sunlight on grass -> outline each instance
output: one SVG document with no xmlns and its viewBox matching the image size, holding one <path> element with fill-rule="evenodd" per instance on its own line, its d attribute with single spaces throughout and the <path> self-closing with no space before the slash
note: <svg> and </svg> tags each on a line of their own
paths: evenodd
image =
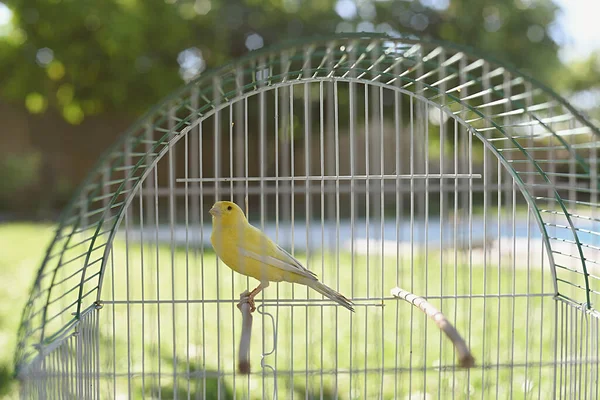
<svg viewBox="0 0 600 400">
<path fill-rule="evenodd" d="M 348 398 L 403 398 L 420 393 L 452 395 L 459 400 L 469 395 L 483 396 L 550 392 L 554 386 L 553 366 L 556 317 L 550 272 L 531 265 L 530 269 L 519 267 L 519 260 L 503 257 L 488 257 L 487 268 L 469 261 L 467 250 L 458 251 L 456 259 L 435 249 L 397 257 L 339 254 L 319 251 L 295 255 L 320 276 L 321 280 L 356 301 L 356 314 L 352 314 L 304 287 L 285 283 L 271 285 L 257 302 L 259 310 L 255 313 L 251 351 L 252 375 L 248 377 L 235 374 L 241 316 L 235 305 L 241 292 L 257 284 L 219 264 L 213 252 L 206 249 L 134 244 L 117 241 L 107 268 L 102 296 L 106 302 L 100 313 L 101 390 L 104 396 L 128 395 L 127 375 L 131 374 L 131 397 L 155 395 L 171 399 L 176 391 L 181 397 L 231 398 L 235 395 L 257 398 L 278 392 L 279 398 L 299 397 Z M 12 301 L 0 304 L 0 338 L 6 350 L 0 354 L 0 391 L 11 399 L 18 395 L 12 377 L 12 358 L 20 315 L 32 282 L 52 234 L 52 227 L 43 225 L 15 224 L 0 226 L 0 241 L 7 250 L 0 260 L 1 294 Z M 389 297 L 390 290 L 397 285 L 428 298 L 431 303 L 442 310 L 468 342 L 479 366 L 469 372 L 457 369 L 452 345 L 423 314 L 408 304 Z"/>
<path fill-rule="evenodd" d="M 179 248 L 172 252 L 168 246 L 130 245 L 128 250 L 120 243 L 115 247 L 113 263 L 107 272 L 103 296 L 107 300 L 113 296 L 118 304 L 106 304 L 101 318 L 103 338 L 102 367 L 106 374 L 134 374 L 132 390 L 140 395 L 175 390 L 182 394 L 203 392 L 208 386 L 250 397 L 272 396 L 275 386 L 280 398 L 289 398 L 292 391 L 303 397 L 336 392 L 340 398 L 404 397 L 419 392 L 452 394 L 463 399 L 467 393 L 480 395 L 508 391 L 550 390 L 553 386 L 553 369 L 546 365 L 554 360 L 554 302 L 549 294 L 552 289 L 550 272 L 538 269 L 512 268 L 512 263 L 504 262 L 500 267 L 491 259 L 486 270 L 480 265 L 469 265 L 467 252 L 460 253 L 456 264 L 436 251 L 415 254 L 413 275 L 409 254 L 399 258 L 343 254 L 338 258 L 332 253 L 296 254 L 299 259 L 317 273 L 322 281 L 355 300 L 357 312 L 353 315 L 301 286 L 283 283 L 266 288 L 254 319 L 251 358 L 253 375 L 249 378 L 235 374 L 241 316 L 235 306 L 240 292 L 257 284 L 219 264 L 210 250 Z M 389 298 L 390 290 L 397 285 L 428 297 L 455 325 L 470 345 L 479 367 L 469 372 L 456 369 L 455 355 L 450 343 L 424 315 L 406 303 Z M 103 385 L 110 389 L 116 383 L 117 393 L 127 393 L 126 380 L 108 378 Z M 265 353 L 265 377 L 261 372 L 261 355 Z M 114 320 L 116 337 L 112 338 Z"/>
<path fill-rule="evenodd" d="M 12 378 L 13 372 L 13 357 L 16 344 L 16 336 L 21 317 L 21 313 L 29 295 L 29 291 L 34 280 L 35 274 L 41 263 L 47 247 L 53 235 L 53 227 L 49 225 L 18 223 L 0 224 L 0 299 L 4 299 L 0 304 L 0 366 L 0 396 L 4 395 L 7 399 L 16 397 L 18 393 L 17 386 Z"/>
</svg>

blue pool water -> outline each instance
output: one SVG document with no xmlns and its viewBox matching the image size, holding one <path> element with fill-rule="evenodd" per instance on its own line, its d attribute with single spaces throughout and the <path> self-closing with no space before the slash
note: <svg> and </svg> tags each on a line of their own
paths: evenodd
<svg viewBox="0 0 600 400">
<path fill-rule="evenodd" d="M 529 224 L 524 220 L 508 218 L 498 226 L 498 221 L 488 221 L 486 226 L 482 218 L 474 218 L 471 222 L 467 220 L 459 220 L 455 226 L 454 220 L 446 221 L 440 228 L 440 220 L 432 219 L 426 225 L 423 220 L 414 221 L 412 225 L 410 220 L 403 220 L 396 226 L 396 220 L 386 220 L 382 224 L 380 220 L 371 220 L 367 228 L 366 220 L 355 220 L 353 226 L 349 220 L 340 221 L 339 226 L 334 223 L 328 223 L 322 228 L 319 220 L 312 220 L 307 224 L 305 220 L 295 222 L 293 227 L 289 222 L 282 222 L 277 225 L 273 222 L 265 223 L 263 229 L 266 234 L 286 249 L 292 248 L 292 243 L 295 250 L 301 251 L 307 247 L 313 249 L 322 247 L 335 248 L 337 242 L 342 246 L 354 240 L 395 241 L 407 243 L 413 242 L 417 246 L 427 241 L 429 245 L 439 247 L 441 242 L 443 247 L 453 246 L 455 241 L 462 246 L 471 241 L 475 247 L 486 239 L 506 238 L 523 238 L 540 239 L 541 235 L 537 224 L 532 218 Z M 168 243 L 172 241 L 178 245 L 183 245 L 187 242 L 191 246 L 205 245 L 210 247 L 210 236 L 212 228 L 208 220 L 201 235 L 198 228 L 191 226 L 187 229 L 181 225 L 174 226 L 172 237 L 170 225 L 160 226 L 158 234 L 160 242 Z M 547 227 L 549 235 L 560 239 L 573 240 L 572 232 L 568 229 Z M 579 240 L 584 243 L 600 245 L 600 236 L 578 230 Z M 578 221 L 578 227 L 598 232 L 600 223 Z M 152 228 L 145 228 L 144 238 L 155 237 L 156 233 Z M 255 226 L 261 228 L 260 221 L 250 221 Z M 136 240 L 136 232 L 130 233 L 130 239 Z M 339 231 L 339 243 L 337 240 Z"/>
</svg>

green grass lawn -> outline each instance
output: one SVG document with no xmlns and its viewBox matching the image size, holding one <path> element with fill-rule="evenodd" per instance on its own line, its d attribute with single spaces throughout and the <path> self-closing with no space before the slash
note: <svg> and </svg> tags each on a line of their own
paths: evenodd
<svg viewBox="0 0 600 400">
<path fill-rule="evenodd" d="M 20 322 L 22 310 L 28 298 L 30 289 L 47 247 L 53 236 L 53 226 L 49 225 L 18 223 L 0 224 L 0 300 L 0 349 L 0 398 L 12 399 L 18 396 L 17 386 L 12 378 L 13 374 L 13 360 L 17 330 Z"/>
<path fill-rule="evenodd" d="M 107 374 L 134 374 L 131 389 L 133 396 L 157 394 L 159 386 L 167 399 L 177 390 L 181 398 L 222 394 L 258 398 L 264 393 L 270 399 L 276 389 L 280 398 L 333 398 L 406 398 L 426 393 L 435 398 L 466 398 L 468 394 L 486 398 L 492 396 L 521 398 L 551 391 L 554 385 L 554 371 L 548 364 L 554 360 L 554 299 L 538 295 L 552 292 L 551 274 L 536 268 L 512 268 L 512 259 L 505 256 L 499 269 L 497 255 L 491 255 L 486 269 L 481 265 L 470 265 L 467 253 L 459 253 L 457 260 L 434 249 L 416 254 L 412 262 L 416 274 L 411 274 L 410 254 L 403 254 L 400 258 L 343 254 L 338 259 L 331 253 L 297 254 L 298 258 L 318 274 L 321 280 L 356 301 L 356 314 L 322 300 L 317 293 L 300 286 L 283 283 L 265 289 L 263 306 L 254 318 L 251 358 L 254 374 L 249 378 L 235 373 L 241 316 L 235 305 L 238 294 L 256 284 L 218 264 L 212 251 L 180 248 L 173 252 L 166 246 L 130 245 L 128 252 L 120 242 L 114 252 L 114 300 L 125 302 L 128 298 L 134 304 L 107 304 L 102 311 L 103 337 L 102 364 Z M 409 304 L 389 298 L 390 290 L 397 285 L 429 298 L 455 325 L 470 345 L 479 367 L 470 371 L 457 369 L 453 348 L 431 321 Z M 125 378 L 103 382 L 107 390 L 126 395 L 129 389 Z M 106 276 L 103 299 L 112 300 L 113 280 L 110 269 Z M 117 338 L 111 339 L 114 306 Z M 161 300 L 160 306 L 150 302 L 141 307 L 142 289 L 145 301 Z M 142 253 L 144 258 L 144 286 L 140 282 Z M 261 354 L 264 358 L 266 375 L 261 374 Z M 158 296 L 155 283 L 157 278 L 161 283 Z M 156 378 L 160 362 L 161 380 Z M 187 299 L 204 302 L 186 303 Z M 189 381 L 183 375 L 192 373 Z"/>
<path fill-rule="evenodd" d="M 241 317 L 235 305 L 238 294 L 257 283 L 230 271 L 209 250 L 177 248 L 132 244 L 127 251 L 122 240 L 118 241 L 109 264 L 101 298 L 107 302 L 100 312 L 100 360 L 103 376 L 101 387 L 104 397 L 127 396 L 129 389 L 134 399 L 162 393 L 162 398 L 172 398 L 175 390 L 183 398 L 215 398 L 219 395 L 257 398 L 278 391 L 279 398 L 379 398 L 423 398 L 424 392 L 433 398 L 499 397 L 536 398 L 552 392 L 554 385 L 554 329 L 556 317 L 554 299 L 538 295 L 553 292 L 550 271 L 512 267 L 511 257 L 503 259 L 499 268 L 497 255 L 491 255 L 487 267 L 470 263 L 466 253 L 459 253 L 456 259 L 435 249 L 416 253 L 411 263 L 410 254 L 402 254 L 400 258 L 343 254 L 338 259 L 332 253 L 296 254 L 327 284 L 356 300 L 356 314 L 335 306 L 307 288 L 284 283 L 267 288 L 254 319 L 251 354 L 252 376 L 241 376 L 235 373 Z M 0 243 L 9 250 L 0 260 L 0 292 L 6 300 L 0 306 L 0 338 L 6 350 L 0 354 L 1 372 L 0 391 L 9 398 L 16 396 L 16 385 L 10 380 L 14 347 L 21 310 L 53 229 L 49 226 L 14 224 L 0 226 Z M 429 298 L 454 324 L 472 348 L 478 367 L 469 371 L 457 369 L 453 347 L 429 319 L 409 304 L 389 298 L 390 290 L 397 285 Z M 261 360 L 263 353 L 266 373 L 262 375 Z M 129 388 L 126 374 L 133 374 Z M 158 294 L 156 280 L 161 281 Z"/>
</svg>

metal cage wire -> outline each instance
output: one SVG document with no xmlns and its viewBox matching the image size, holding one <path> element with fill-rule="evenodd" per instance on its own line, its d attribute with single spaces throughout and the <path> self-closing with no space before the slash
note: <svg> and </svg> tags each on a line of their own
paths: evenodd
<svg viewBox="0 0 600 400">
<path fill-rule="evenodd" d="M 598 314 L 600 239 L 598 159 L 599 131 L 560 97 L 509 67 L 454 45 L 406 35 L 399 38 L 361 34 L 312 39 L 252 53 L 232 64 L 199 77 L 149 112 L 104 155 L 65 211 L 24 310 L 16 359 L 24 398 L 294 398 L 504 398 L 511 397 L 598 398 Z M 321 281 L 352 298 L 358 311 L 352 316 L 303 287 L 283 283 L 270 286 L 260 298 L 252 346 L 253 373 L 242 376 L 235 370 L 240 319 L 235 307 L 239 293 L 255 284 L 221 265 L 208 244 L 211 226 L 206 212 L 216 199 L 230 199 L 242 206 L 247 197 L 249 219 L 318 274 Z M 389 294 L 397 285 L 423 296 L 440 308 L 464 335 L 477 361 L 476 367 L 466 371 L 456 367 L 454 350 L 422 314 Z"/>
</svg>

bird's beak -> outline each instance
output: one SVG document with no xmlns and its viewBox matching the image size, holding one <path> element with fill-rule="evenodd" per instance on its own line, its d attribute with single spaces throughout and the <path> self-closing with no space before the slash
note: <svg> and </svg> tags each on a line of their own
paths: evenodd
<svg viewBox="0 0 600 400">
<path fill-rule="evenodd" d="M 215 217 L 220 215 L 220 211 L 217 208 L 213 207 L 209 210 L 209 212 L 212 216 L 216 216 Z"/>
</svg>

